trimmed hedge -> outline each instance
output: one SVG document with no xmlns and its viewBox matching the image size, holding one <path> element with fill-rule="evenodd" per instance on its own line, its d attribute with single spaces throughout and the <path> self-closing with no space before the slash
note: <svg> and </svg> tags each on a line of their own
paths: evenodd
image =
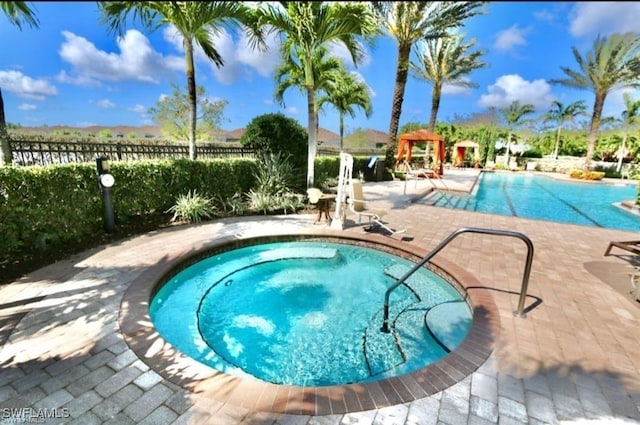
<svg viewBox="0 0 640 425">
<path fill-rule="evenodd" d="M 103 208 L 94 164 L 70 164 L 41 167 L 0 167 L 0 264 L 10 261 L 12 256 L 20 252 L 56 248 L 103 231 Z M 164 212 L 174 204 L 178 196 L 192 190 L 209 197 L 227 199 L 235 194 L 247 192 L 254 184 L 253 170 L 255 163 L 252 159 L 218 159 L 193 161 L 182 159 L 178 160 L 153 160 L 130 162 L 112 162 L 110 171 L 116 182 L 112 190 L 116 222 L 122 223 L 135 216 Z"/>
<path fill-rule="evenodd" d="M 0 167 L 0 266 L 13 260 L 18 254 L 48 249 L 52 250 L 87 239 L 104 232 L 103 207 L 97 180 L 95 164 L 91 163 L 25 167 Z M 192 161 L 187 159 L 167 160 L 111 162 L 109 171 L 115 178 L 112 195 L 117 224 L 126 222 L 135 217 L 165 212 L 174 205 L 178 197 L 194 190 L 200 195 L 210 198 L 227 200 L 237 193 L 247 193 L 255 184 L 254 172 L 255 159 L 207 159 Z M 338 177 L 339 157 L 316 157 L 316 173 L 330 177 Z M 363 157 L 354 157 L 354 177 L 367 166 L 368 158 Z"/>
</svg>

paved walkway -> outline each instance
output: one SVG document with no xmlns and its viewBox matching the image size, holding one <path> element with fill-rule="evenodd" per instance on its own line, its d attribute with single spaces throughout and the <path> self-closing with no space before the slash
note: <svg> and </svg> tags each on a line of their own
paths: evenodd
<svg viewBox="0 0 640 425">
<path fill-rule="evenodd" d="M 638 233 L 569 225 L 440 208 L 410 203 L 408 199 L 426 188 L 409 182 L 406 196 L 400 182 L 365 183 L 365 195 L 389 210 L 384 220 L 408 232 L 391 237 L 430 249 L 457 228 L 471 226 L 520 231 L 533 240 L 535 250 L 525 319 L 512 316 L 517 305 L 526 250 L 521 240 L 479 235 L 461 235 L 438 255 L 463 267 L 488 287 L 500 311 L 501 330 L 490 359 L 471 375 L 440 393 L 405 404 L 343 415 L 308 416 L 253 412 L 232 404 L 217 403 L 180 388 L 148 368 L 126 345 L 118 327 L 119 304 L 128 285 L 148 267 L 170 252 L 201 246 L 212 239 L 229 235 L 249 236 L 268 231 L 283 231 L 314 227 L 315 214 L 221 220 L 205 224 L 170 228 L 92 250 L 37 271 L 0 289 L 0 423 L 18 423 L 20 415 L 55 413 L 68 418 L 46 419 L 40 423 L 107 424 L 301 424 L 377 424 L 499 424 L 640 423 L 640 307 L 614 285 L 628 285 L 629 266 L 620 258 L 602 256 L 610 240 L 638 239 Z M 361 227 L 351 225 L 346 231 L 363 232 Z"/>
</svg>

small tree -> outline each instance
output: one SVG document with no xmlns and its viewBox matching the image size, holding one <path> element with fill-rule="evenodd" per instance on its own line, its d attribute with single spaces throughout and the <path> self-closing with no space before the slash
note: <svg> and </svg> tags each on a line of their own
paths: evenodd
<svg viewBox="0 0 640 425">
<path fill-rule="evenodd" d="M 190 141 L 190 126 L 191 114 L 188 94 L 181 90 L 177 85 L 173 84 L 173 90 L 171 96 L 165 96 L 156 102 L 156 106 L 149 108 L 148 112 L 152 119 L 161 129 L 164 136 L 176 141 L 185 142 Z M 199 113 L 196 120 L 196 141 L 209 140 L 220 130 L 223 119 L 224 108 L 229 104 L 226 100 L 213 100 L 206 98 L 204 87 L 198 86 L 196 91 L 197 99 L 197 109 Z"/>
<path fill-rule="evenodd" d="M 305 166 L 307 162 L 307 131 L 295 120 L 280 113 L 273 113 L 271 114 L 265 114 L 255 117 L 247 126 L 245 132 L 240 139 L 240 143 L 245 146 L 254 150 L 261 160 L 271 155 L 280 153 L 290 160 L 296 171 L 305 170 Z"/>
</svg>

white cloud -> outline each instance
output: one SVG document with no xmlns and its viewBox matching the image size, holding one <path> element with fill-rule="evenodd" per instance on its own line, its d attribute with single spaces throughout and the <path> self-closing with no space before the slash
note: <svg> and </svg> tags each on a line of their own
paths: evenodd
<svg viewBox="0 0 640 425">
<path fill-rule="evenodd" d="M 76 127 L 84 128 L 89 127 L 96 126 L 97 124 L 93 122 L 81 121 L 76 123 Z"/>
<path fill-rule="evenodd" d="M 612 116 L 615 118 L 621 118 L 622 112 L 626 109 L 624 101 L 624 93 L 628 93 L 632 99 L 640 99 L 640 90 L 627 89 L 622 89 L 612 90 L 607 96 L 603 110 L 603 117 Z M 591 112 L 590 108 L 593 104 L 594 100 L 593 97 L 587 99 L 588 110 Z"/>
<path fill-rule="evenodd" d="M 576 2 L 569 16 L 570 25 L 569 30 L 572 35 L 576 37 L 589 36 L 594 36 L 598 34 L 607 35 L 616 32 L 622 33 L 627 32 L 638 32 L 638 23 L 640 20 L 640 2 Z"/>
<path fill-rule="evenodd" d="M 551 87 L 545 80 L 541 79 L 535 80 L 530 82 L 525 80 L 519 75 L 515 74 L 500 76 L 494 84 L 488 87 L 488 94 L 482 95 L 479 101 L 479 105 L 485 107 L 494 107 L 501 108 L 508 107 L 513 101 L 518 101 L 522 104 L 532 104 L 537 109 L 547 109 L 554 98 L 551 92 Z"/>
<path fill-rule="evenodd" d="M 266 105 L 272 105 L 274 104 L 273 100 L 269 99 L 263 99 L 263 103 Z"/>
<path fill-rule="evenodd" d="M 329 55 L 337 57 L 342 60 L 345 65 L 350 68 L 355 67 L 351 55 L 345 46 L 341 43 L 328 43 L 328 51 Z M 362 43 L 358 42 L 359 45 L 363 50 L 365 54 L 363 56 L 360 60 L 359 66 L 360 68 L 368 66 L 371 62 L 371 56 Z"/>
<path fill-rule="evenodd" d="M 472 88 L 468 87 L 454 85 L 445 83 L 442 87 L 442 95 L 456 95 L 463 94 L 467 95 L 472 93 Z M 469 78 L 462 78 L 461 80 L 468 82 L 470 81 Z"/>
<path fill-rule="evenodd" d="M 285 111 L 286 112 L 292 115 L 298 115 L 299 113 L 298 109 L 295 107 L 291 106 L 286 108 Z"/>
<path fill-rule="evenodd" d="M 142 105 L 138 104 L 135 105 L 135 106 L 128 108 L 128 111 L 133 112 L 139 114 L 146 114 L 147 112 L 147 108 Z"/>
<path fill-rule="evenodd" d="M 547 9 L 543 9 L 537 12 L 534 12 L 534 17 L 538 20 L 545 22 L 551 23 L 555 21 L 556 19 L 556 15 L 548 10 Z"/>
<path fill-rule="evenodd" d="M 101 81 L 116 81 L 131 80 L 156 83 L 163 77 L 169 77 L 184 69 L 183 58 L 172 56 L 164 56 L 153 49 L 148 39 L 141 32 L 134 30 L 130 30 L 117 40 L 120 53 L 111 53 L 100 50 L 91 42 L 68 31 L 61 32 L 65 39 L 60 48 L 59 53 L 62 59 L 73 66 L 71 74 L 64 71 L 58 75 L 59 81 L 82 85 L 99 85 Z"/>
<path fill-rule="evenodd" d="M 163 93 L 162 95 L 161 93 L 158 99 L 159 102 L 161 102 L 165 99 L 169 98 L 169 95 Z"/>
<path fill-rule="evenodd" d="M 19 111 L 20 110 L 25 111 L 31 111 L 37 109 L 37 106 L 32 104 L 31 104 L 24 103 L 18 106 Z"/>
<path fill-rule="evenodd" d="M 217 81 L 223 84 L 231 84 L 242 78 L 251 78 L 252 71 L 264 77 L 271 75 L 280 61 L 279 42 L 278 36 L 274 33 L 268 36 L 265 42 L 268 48 L 264 51 L 254 50 L 250 45 L 248 37 L 243 32 L 237 41 L 223 29 L 216 34 L 212 35 L 213 44 L 225 63 L 220 69 L 207 57 L 199 46 L 194 47 L 194 58 L 197 62 L 209 65 Z M 182 37 L 173 27 L 167 27 L 163 33 L 164 39 L 173 45 L 178 51 L 183 52 Z"/>
<path fill-rule="evenodd" d="M 508 29 L 500 31 L 496 34 L 496 38 L 493 47 L 499 51 L 506 53 L 513 52 L 517 46 L 525 46 L 527 43 L 524 36 L 529 32 L 529 29 L 521 29 L 516 25 L 514 25 Z"/>
<path fill-rule="evenodd" d="M 96 104 L 98 107 L 106 109 L 115 108 L 116 104 L 107 99 L 104 99 L 97 101 Z"/>
<path fill-rule="evenodd" d="M 0 71 L 0 86 L 7 92 L 13 93 L 20 97 L 29 99 L 42 101 L 48 96 L 53 96 L 58 95 L 58 91 L 56 87 L 52 85 L 47 81 L 43 79 L 34 79 L 25 75 L 18 71 Z"/>
</svg>

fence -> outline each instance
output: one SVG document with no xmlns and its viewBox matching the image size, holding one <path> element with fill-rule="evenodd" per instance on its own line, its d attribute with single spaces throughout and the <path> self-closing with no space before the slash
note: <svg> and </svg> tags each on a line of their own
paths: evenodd
<svg viewBox="0 0 640 425">
<path fill-rule="evenodd" d="M 105 156 L 112 160 L 130 160 L 176 158 L 187 158 L 189 154 L 188 146 L 184 145 L 129 144 L 125 143 L 99 143 L 75 142 L 38 141 L 10 140 L 9 144 L 12 153 L 13 163 L 19 165 L 44 165 L 94 161 L 97 156 Z M 202 145 L 197 145 L 196 150 L 198 158 L 254 157 L 253 150 L 238 146 Z"/>
</svg>

